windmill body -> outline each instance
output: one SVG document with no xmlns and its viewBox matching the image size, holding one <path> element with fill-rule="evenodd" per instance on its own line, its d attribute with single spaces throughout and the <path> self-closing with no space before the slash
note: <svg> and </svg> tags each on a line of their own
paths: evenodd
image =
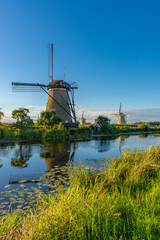
<svg viewBox="0 0 160 240">
<path fill-rule="evenodd" d="M 70 106 L 68 98 L 68 92 L 67 92 L 69 88 L 68 83 L 67 83 L 62 80 L 52 80 L 48 86 L 48 88 L 49 94 L 47 103 L 46 110 L 54 109 L 59 117 L 61 118 L 63 122 L 68 122 L 68 123 L 72 122 L 72 119 L 70 115 L 71 115 Z M 60 105 L 64 107 L 63 108 L 61 107 L 60 106 Z M 66 111 L 63 110 L 65 109 Z"/>
<path fill-rule="evenodd" d="M 86 123 L 86 118 L 84 118 L 84 110 L 82 113 L 82 116 L 80 120 L 81 120 L 80 123 L 81 125 L 85 125 Z"/>
<path fill-rule="evenodd" d="M 84 125 L 86 124 L 86 119 L 85 118 L 81 118 L 81 123 L 79 124 Z"/>
<path fill-rule="evenodd" d="M 118 124 L 126 124 L 126 114 L 125 114 L 122 113 L 118 115 Z"/>
</svg>

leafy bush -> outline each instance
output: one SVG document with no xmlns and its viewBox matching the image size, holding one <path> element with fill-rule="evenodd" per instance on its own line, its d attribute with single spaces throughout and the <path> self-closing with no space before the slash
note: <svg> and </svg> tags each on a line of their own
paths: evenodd
<svg viewBox="0 0 160 240">
<path fill-rule="evenodd" d="M 33 130 L 28 129 L 21 131 L 20 132 L 18 136 L 18 137 L 28 141 L 36 140 L 41 139 L 41 137 L 43 133 L 43 131 L 38 129 L 37 130 Z"/>
<path fill-rule="evenodd" d="M 4 139 L 7 135 L 5 128 L 1 127 L 0 130 L 0 139 Z"/>
<path fill-rule="evenodd" d="M 54 109 L 50 110 L 44 111 L 42 111 L 40 117 L 37 122 L 37 125 L 46 126 L 51 128 L 51 126 L 52 128 L 54 124 L 60 124 L 58 123 L 62 122 L 62 120 L 56 113 Z"/>
<path fill-rule="evenodd" d="M 69 134 L 72 136 L 76 136 L 77 130 L 76 128 L 72 128 L 69 130 Z"/>
<path fill-rule="evenodd" d="M 68 134 L 68 133 L 66 129 L 49 129 L 51 130 L 47 130 L 43 133 L 42 138 L 45 139 L 55 138 L 58 139 L 56 138 L 60 139 L 64 138 L 69 135 Z"/>
<path fill-rule="evenodd" d="M 115 133 L 116 129 L 111 125 L 110 124 L 102 123 L 100 130 L 101 134 L 102 133 L 108 134 Z"/>
<path fill-rule="evenodd" d="M 78 136 L 76 137 L 81 136 L 90 136 L 92 133 L 92 131 L 90 127 L 82 127 L 78 128 L 73 128 L 69 130 L 69 135 L 72 136 L 76 136 L 74 137 Z"/>
</svg>

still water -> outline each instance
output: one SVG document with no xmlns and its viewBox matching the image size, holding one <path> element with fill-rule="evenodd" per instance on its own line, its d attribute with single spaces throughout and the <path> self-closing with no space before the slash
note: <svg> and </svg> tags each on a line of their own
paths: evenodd
<svg viewBox="0 0 160 240">
<path fill-rule="evenodd" d="M 69 142 L 71 141 L 60 141 L 44 142 L 28 144 L 21 143 L 3 144 L 0 145 L 0 194 L 7 190 L 5 186 L 10 185 L 16 192 L 22 183 L 28 188 L 33 188 L 38 187 L 38 183 L 34 182 L 40 178 L 45 172 L 49 173 L 51 169 L 59 169 L 69 165 L 75 165 L 79 163 L 83 163 L 97 168 L 101 166 L 105 163 L 102 161 L 97 161 L 108 157 L 112 157 L 119 156 L 123 149 L 128 148 L 132 150 L 135 148 L 140 149 L 146 149 L 153 145 L 160 145 L 160 135 L 153 134 L 155 135 L 121 136 L 113 138 L 100 137 L 87 141 Z M 4 201 L 4 199 L 0 198 Z"/>
</svg>

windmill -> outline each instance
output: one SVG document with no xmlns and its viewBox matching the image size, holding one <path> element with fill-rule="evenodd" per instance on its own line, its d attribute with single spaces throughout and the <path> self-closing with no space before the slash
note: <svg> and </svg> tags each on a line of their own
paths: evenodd
<svg viewBox="0 0 160 240">
<path fill-rule="evenodd" d="M 130 116 L 130 114 L 126 114 L 122 113 L 121 109 L 122 107 L 122 103 L 121 101 L 119 109 L 119 113 L 112 113 L 109 115 L 116 115 L 114 116 L 118 117 L 118 124 L 126 124 L 127 122 L 126 117 L 129 116 Z"/>
<path fill-rule="evenodd" d="M 84 118 L 84 110 L 82 113 L 81 121 L 81 125 L 85 125 L 86 123 L 86 118 Z"/>
<path fill-rule="evenodd" d="M 0 108 L 0 119 L 0 121 L 3 115 L 4 117 L 4 114 L 1 110 L 3 108 Z"/>
<path fill-rule="evenodd" d="M 78 126 L 78 124 L 76 118 L 75 110 L 74 97 L 74 89 L 78 89 L 78 82 L 79 81 L 70 83 L 63 80 L 53 80 L 53 44 L 51 44 L 51 63 L 50 80 L 49 84 L 31 83 L 26 83 L 12 82 L 12 87 L 13 91 L 34 91 L 32 92 L 42 90 L 47 94 L 48 94 L 48 99 L 47 103 L 46 110 L 49 110 L 54 109 L 57 114 L 62 120 L 64 124 L 68 127 L 74 127 Z"/>
</svg>

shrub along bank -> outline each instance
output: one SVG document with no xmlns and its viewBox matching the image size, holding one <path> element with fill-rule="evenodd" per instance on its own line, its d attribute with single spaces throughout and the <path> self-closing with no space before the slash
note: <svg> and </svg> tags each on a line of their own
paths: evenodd
<svg viewBox="0 0 160 240">
<path fill-rule="evenodd" d="M 22 129 L 17 128 L 14 124 L 2 124 L 1 122 L 0 129 L 0 140 L 16 140 L 21 139 L 27 141 L 39 140 L 44 139 L 64 139 L 68 138 L 73 139 L 84 139 L 92 136 L 92 127 L 90 126 L 88 127 L 84 126 L 77 128 L 73 128 L 68 131 L 63 126 L 62 122 L 58 123 L 60 124 L 54 124 L 54 126 L 52 127 L 38 126 L 27 127 Z M 120 124 L 122 125 L 114 124 L 106 124 L 108 125 L 103 125 L 100 131 L 101 134 L 118 134 L 123 133 L 138 132 L 160 132 L 160 125 L 140 124 L 125 124 L 127 125 Z"/>
<path fill-rule="evenodd" d="M 113 130 L 116 133 L 131 132 L 147 132 L 151 131 L 152 132 L 160 131 L 160 125 L 156 125 L 144 124 L 140 123 L 142 124 L 127 124 L 123 125 L 123 124 L 120 125 L 116 124 L 112 124 Z"/>
<path fill-rule="evenodd" d="M 138 239 L 160 239 L 160 183 L 160 147 L 153 147 L 145 151 L 139 151 L 135 149 L 132 154 L 128 149 L 120 157 L 111 159 L 106 161 L 109 167 L 105 167 L 99 171 L 83 166 L 75 168 L 70 177 L 70 184 L 67 189 L 57 190 L 53 196 L 49 195 L 39 201 L 39 205 L 38 209 L 30 209 L 29 213 L 20 214 L 18 210 L 8 214 L 4 217 L 0 217 L 0 235 L 2 239 L 77 239 L 103 239 L 127 239 L 125 240 Z"/>
<path fill-rule="evenodd" d="M 13 140 L 20 139 L 28 141 L 38 140 L 45 139 L 57 139 L 74 138 L 74 139 L 90 137 L 92 133 L 92 131 L 90 127 L 83 127 L 72 129 L 71 128 L 68 132 L 63 126 L 62 123 L 58 123 L 60 124 L 56 124 L 51 128 L 46 128 L 39 126 L 41 127 L 36 126 L 36 127 L 20 129 L 15 127 L 14 125 L 5 126 L 1 125 L 0 128 L 0 140 Z"/>
</svg>

